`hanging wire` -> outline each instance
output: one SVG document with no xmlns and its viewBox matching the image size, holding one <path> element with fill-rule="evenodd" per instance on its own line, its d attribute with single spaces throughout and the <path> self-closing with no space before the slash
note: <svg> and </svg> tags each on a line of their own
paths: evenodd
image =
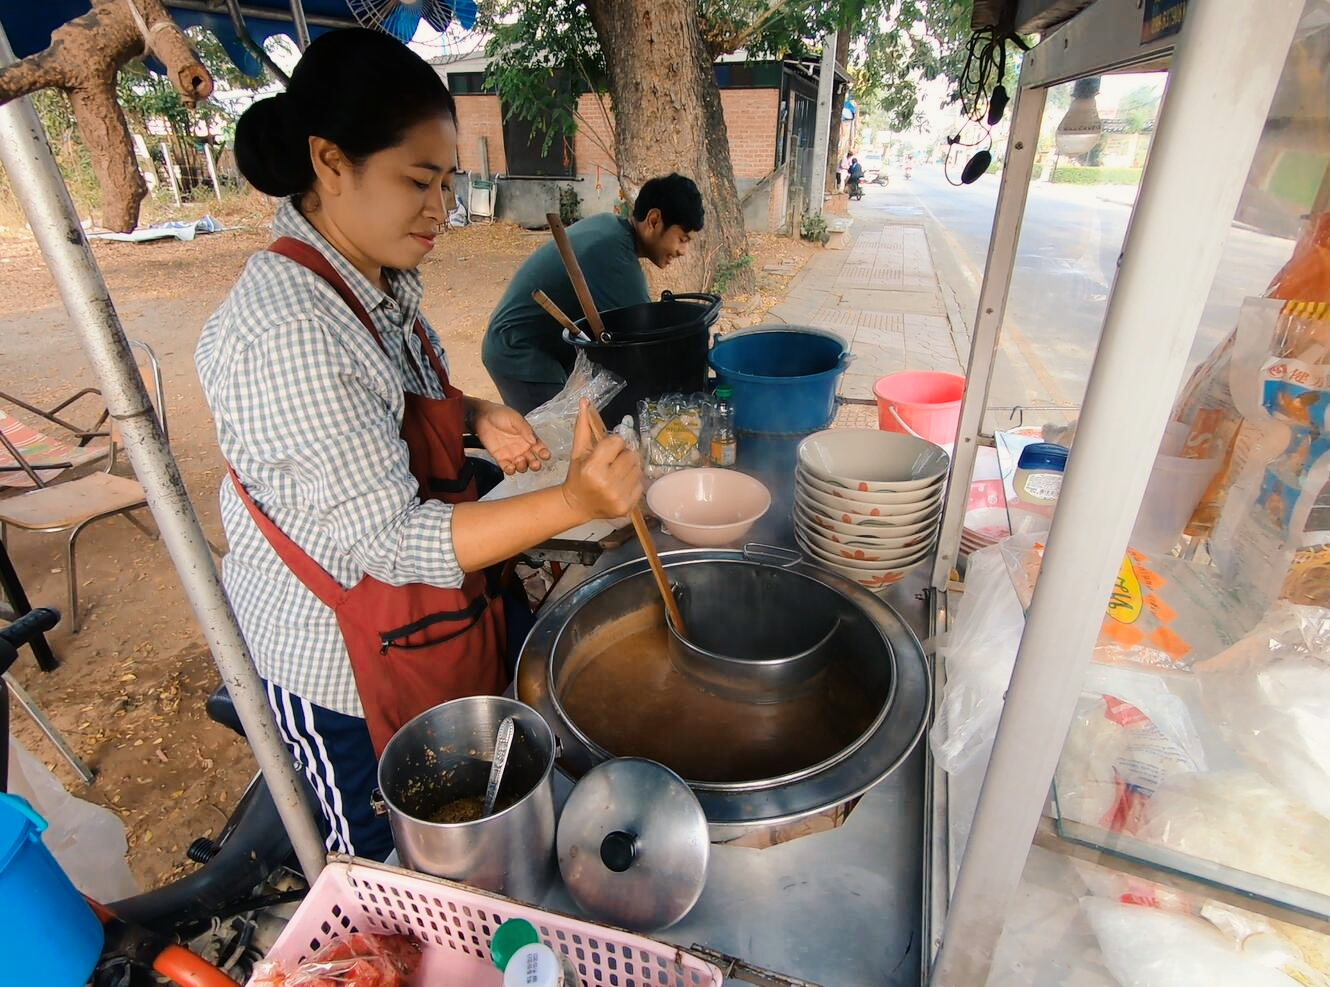
<svg viewBox="0 0 1330 987">
<path fill-rule="evenodd" d="M 985 151 L 992 148 L 992 133 L 989 125 L 997 122 L 1005 106 L 1007 97 L 1002 82 L 1006 72 L 1006 43 L 1010 40 L 1023 50 L 1029 50 L 1023 41 L 1006 27 L 985 27 L 974 31 L 969 39 L 964 67 L 957 84 L 960 104 L 965 121 L 953 136 L 948 138 L 949 149 L 944 164 L 944 174 L 950 185 L 959 186 L 962 182 L 953 180 L 950 171 L 954 147 L 971 148 L 986 144 Z M 963 140 L 963 136 L 971 125 L 982 130 L 982 136 L 972 141 Z"/>
</svg>

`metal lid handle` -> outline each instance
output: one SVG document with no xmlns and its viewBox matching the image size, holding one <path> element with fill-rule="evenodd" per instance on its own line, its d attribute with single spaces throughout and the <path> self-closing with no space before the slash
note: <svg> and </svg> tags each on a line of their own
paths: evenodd
<svg viewBox="0 0 1330 987">
<path fill-rule="evenodd" d="M 616 830 L 606 835 L 600 847 L 601 860 L 607 868 L 616 873 L 623 873 L 631 867 L 638 853 L 638 839 L 635 834 Z"/>
</svg>

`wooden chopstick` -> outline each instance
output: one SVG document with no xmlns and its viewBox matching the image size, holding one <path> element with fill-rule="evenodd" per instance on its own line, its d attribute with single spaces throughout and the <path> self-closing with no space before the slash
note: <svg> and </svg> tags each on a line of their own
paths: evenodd
<svg viewBox="0 0 1330 987">
<path fill-rule="evenodd" d="M 592 338 L 599 343 L 604 331 L 604 326 L 591 294 L 590 290 L 558 214 L 552 212 L 547 214 L 547 221 L 587 320 L 588 327 Z"/>
<path fill-rule="evenodd" d="M 671 622 L 677 634 L 682 638 L 687 639 L 687 634 L 682 616 L 659 557 L 640 505 L 635 503 L 630 512 L 630 517 L 637 536 L 644 550 L 666 609 L 667 617 Z M 607 436 L 605 424 L 594 404 L 588 403 L 589 418 L 594 438 L 599 442 Z"/>
<path fill-rule="evenodd" d="M 568 317 L 548 295 L 541 290 L 537 289 L 532 294 L 533 300 L 538 304 L 552 317 L 575 337 L 579 337 L 584 335 L 574 322 Z"/>
</svg>

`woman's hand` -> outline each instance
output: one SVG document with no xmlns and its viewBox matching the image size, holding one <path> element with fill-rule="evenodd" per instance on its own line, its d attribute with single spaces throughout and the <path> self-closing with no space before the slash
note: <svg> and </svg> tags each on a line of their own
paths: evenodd
<svg viewBox="0 0 1330 987">
<path fill-rule="evenodd" d="M 622 438 L 612 434 L 598 443 L 594 440 L 587 401 L 583 399 L 576 422 L 569 471 L 561 490 L 569 507 L 591 518 L 617 518 L 628 514 L 644 494 L 644 479 L 639 456 L 627 448 Z"/>
<path fill-rule="evenodd" d="M 504 405 L 478 399 L 470 399 L 476 436 L 507 475 L 541 469 L 542 462 L 551 458 L 550 450 L 539 438 L 524 417 L 517 411 Z"/>
</svg>

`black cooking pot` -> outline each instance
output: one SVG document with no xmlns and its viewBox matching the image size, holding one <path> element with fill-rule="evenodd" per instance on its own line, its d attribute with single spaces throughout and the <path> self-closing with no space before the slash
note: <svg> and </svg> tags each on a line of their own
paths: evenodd
<svg viewBox="0 0 1330 987">
<path fill-rule="evenodd" d="M 586 352 L 590 361 L 615 373 L 627 381 L 623 390 L 611 401 L 602 415 L 612 429 L 626 414 L 638 418 L 637 402 L 669 393 L 689 393 L 706 390 L 710 328 L 718 318 L 722 302 L 719 295 L 703 293 L 672 294 L 666 290 L 659 301 L 601 312 L 605 333 L 600 342 L 592 341 L 586 318 L 575 322 L 582 335 L 574 337 L 565 329 L 563 339 Z"/>
</svg>

